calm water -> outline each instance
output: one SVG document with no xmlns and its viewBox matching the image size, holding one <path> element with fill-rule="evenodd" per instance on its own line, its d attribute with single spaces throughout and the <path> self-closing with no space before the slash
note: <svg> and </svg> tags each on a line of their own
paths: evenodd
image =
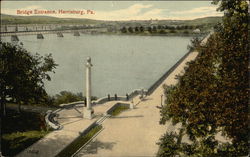
<svg viewBox="0 0 250 157">
<path fill-rule="evenodd" d="M 19 36 L 19 40 L 24 43 L 24 48 L 33 53 L 38 53 L 42 55 L 51 53 L 58 66 L 55 74 L 51 74 L 52 78 L 52 81 L 46 82 L 45 86 L 48 93 L 51 94 L 56 94 L 63 90 L 75 92 L 84 92 L 85 84 L 85 64 L 87 56 L 91 56 L 93 65 L 92 72 L 92 94 L 99 97 L 105 96 L 108 94 L 114 95 L 116 93 L 119 95 L 124 95 L 131 92 L 132 90 L 140 88 L 149 88 L 154 82 L 183 56 L 187 51 L 187 46 L 190 42 L 191 37 L 171 37 L 149 36 L 127 36 L 105 35 L 90 35 L 82 34 L 78 37 L 66 33 L 62 39 L 53 34 L 44 34 L 45 39 L 36 39 L 36 35 L 23 36 Z M 2 41 L 10 41 L 10 37 L 5 37 Z"/>
</svg>

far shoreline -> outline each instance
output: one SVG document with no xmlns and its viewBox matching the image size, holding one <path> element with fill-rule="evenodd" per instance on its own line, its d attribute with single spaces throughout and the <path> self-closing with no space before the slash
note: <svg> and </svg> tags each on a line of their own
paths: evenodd
<svg viewBox="0 0 250 157">
<path fill-rule="evenodd" d="M 158 36 L 169 37 L 173 36 L 184 37 L 200 37 L 204 36 L 209 33 L 203 32 L 205 33 L 182 33 L 178 32 L 174 33 L 163 33 L 165 34 L 157 33 L 129 33 L 111 32 L 103 32 L 91 33 L 81 32 L 84 30 L 60 30 L 62 31 L 56 30 L 47 30 L 45 31 L 31 31 L 27 32 L 23 31 L 17 32 L 0 32 L 0 37 L 5 37 L 13 35 L 17 35 L 21 36 L 28 35 L 47 34 L 56 34 L 57 32 L 66 33 L 73 33 L 76 31 L 77 31 L 82 34 L 95 35 L 119 35 L 124 36 L 122 35 L 129 36 Z"/>
</svg>

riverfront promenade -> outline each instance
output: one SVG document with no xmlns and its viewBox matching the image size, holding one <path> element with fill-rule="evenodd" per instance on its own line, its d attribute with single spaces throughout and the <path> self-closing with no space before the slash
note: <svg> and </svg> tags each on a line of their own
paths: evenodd
<svg viewBox="0 0 250 157">
<path fill-rule="evenodd" d="M 148 96 L 142 101 L 136 105 L 135 109 L 126 111 L 122 113 L 116 117 L 110 118 L 103 122 L 104 130 L 88 145 L 79 152 L 76 156 L 91 157 L 133 157 L 140 156 L 147 157 L 156 156 L 158 149 L 158 145 L 156 144 L 161 136 L 167 131 L 177 131 L 179 126 L 173 127 L 169 121 L 166 125 L 159 125 L 160 116 L 159 109 L 156 107 L 161 105 L 161 95 L 163 95 L 163 91 L 162 85 L 164 84 L 171 85 L 177 83 L 175 76 L 183 72 L 185 64 L 190 61 L 195 59 L 198 53 L 196 52 L 191 52 L 184 60 L 165 80 L 152 94 Z M 183 140 L 188 142 L 188 138 L 184 136 Z"/>
<path fill-rule="evenodd" d="M 177 80 L 175 79 L 176 75 L 184 73 L 184 68 L 187 62 L 194 60 L 197 56 L 199 52 L 193 51 L 188 54 L 184 59 L 165 79 L 153 92 L 142 101 L 141 101 L 136 105 L 134 110 L 129 110 L 122 113 L 116 117 L 110 118 L 102 123 L 104 129 L 98 136 L 94 138 L 92 142 L 76 154 L 75 156 L 80 157 L 138 157 L 151 157 L 156 156 L 158 149 L 158 145 L 156 144 L 161 136 L 167 131 L 174 131 L 178 132 L 180 125 L 173 126 L 169 120 L 165 125 L 159 125 L 160 117 L 160 111 L 158 107 L 164 102 L 164 90 L 162 87 L 164 84 L 169 85 L 173 85 L 177 83 Z M 182 141 L 189 143 L 188 137 L 184 134 Z M 206 43 L 206 42 L 210 35 L 203 39 L 202 44 Z"/>
<path fill-rule="evenodd" d="M 177 83 L 175 76 L 184 73 L 184 68 L 187 62 L 194 60 L 199 53 L 194 51 L 189 53 L 184 59 L 165 79 L 150 95 L 141 100 L 140 100 L 138 96 L 133 99 L 133 104 L 135 104 L 135 109 L 130 109 L 123 112 L 119 115 L 115 117 L 105 117 L 105 112 L 119 101 L 110 101 L 100 105 L 93 106 L 95 113 L 95 117 L 90 120 L 82 118 L 82 107 L 66 108 L 57 112 L 59 115 L 58 122 L 63 126 L 61 130 L 53 131 L 43 138 L 16 156 L 21 157 L 52 157 L 56 155 L 67 146 L 85 130 L 91 125 L 101 118 L 106 118 L 102 123 L 103 129 L 88 145 L 80 150 L 75 156 L 98 157 L 120 157 L 151 156 L 155 156 L 159 146 L 156 144 L 161 136 L 167 131 L 178 131 L 178 126 L 172 126 L 169 121 L 164 125 L 159 125 L 160 116 L 159 107 L 164 99 L 162 100 L 164 92 L 162 85 L 164 84 L 169 85 L 173 85 Z M 184 136 L 183 141 L 188 142 L 188 138 Z M 203 40 L 204 44 L 208 37 Z"/>
<path fill-rule="evenodd" d="M 184 72 L 184 67 L 187 62 L 195 59 L 198 53 L 196 52 L 191 52 L 184 60 L 165 80 L 151 95 L 147 96 L 144 100 L 140 101 L 138 97 L 134 98 L 135 109 L 130 109 L 122 113 L 116 117 L 107 118 L 102 124 L 104 128 L 96 138 L 88 145 L 79 152 L 76 156 L 97 156 L 101 157 L 138 156 L 155 156 L 159 146 L 156 144 L 161 136 L 167 131 L 178 130 L 169 123 L 165 125 L 159 125 L 160 116 L 159 109 L 156 107 L 161 105 L 161 95 L 163 95 L 163 90 L 162 85 L 165 84 L 169 85 L 174 84 L 178 81 L 175 78 L 176 75 Z M 79 136 L 79 133 L 83 131 L 97 120 L 102 117 L 105 112 L 118 101 L 110 101 L 110 102 L 99 105 L 93 107 L 96 116 L 91 120 L 83 119 L 81 114 L 82 110 L 82 107 L 71 108 L 69 109 L 64 109 L 58 112 L 59 116 L 57 121 L 64 127 L 60 130 L 54 131 L 50 133 L 42 139 L 16 156 L 21 157 L 52 157 L 56 155 L 75 139 Z"/>
</svg>

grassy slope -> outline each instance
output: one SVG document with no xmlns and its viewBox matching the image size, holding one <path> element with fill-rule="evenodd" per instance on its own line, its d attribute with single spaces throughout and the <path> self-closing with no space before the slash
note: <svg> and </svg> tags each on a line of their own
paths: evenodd
<svg viewBox="0 0 250 157">
<path fill-rule="evenodd" d="M 43 116 L 38 113 L 26 112 L 23 111 L 21 114 L 14 110 L 7 109 L 7 115 L 1 120 L 3 120 L 2 133 L 2 147 L 3 155 L 9 156 L 13 156 L 15 155 L 26 148 L 34 143 L 38 140 L 45 136 L 48 132 L 49 131 L 43 131 L 43 129 L 46 130 L 45 127 L 44 123 Z"/>
</svg>

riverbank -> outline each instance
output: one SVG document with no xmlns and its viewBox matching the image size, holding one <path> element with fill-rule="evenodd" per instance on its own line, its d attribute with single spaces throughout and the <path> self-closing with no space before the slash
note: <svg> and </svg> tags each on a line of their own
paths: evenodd
<svg viewBox="0 0 250 157">
<path fill-rule="evenodd" d="M 94 32 L 84 29 L 75 29 L 70 30 L 48 30 L 32 31 L 28 31 L 10 32 L 0 32 L 0 37 L 5 37 L 15 35 L 21 36 L 28 35 L 47 34 L 57 34 L 58 32 L 63 33 L 70 33 L 79 32 L 82 34 L 102 35 L 123 35 L 142 36 L 169 36 L 188 37 L 196 37 L 203 36 L 207 34 L 207 32 L 199 33 L 193 33 L 190 29 L 187 34 L 187 32 L 180 31 L 172 32 L 166 32 L 162 33 L 158 32 L 154 32 L 150 33 L 146 31 L 146 32 L 135 33 L 131 33 L 113 32 L 100 32 L 92 31 Z"/>
</svg>

